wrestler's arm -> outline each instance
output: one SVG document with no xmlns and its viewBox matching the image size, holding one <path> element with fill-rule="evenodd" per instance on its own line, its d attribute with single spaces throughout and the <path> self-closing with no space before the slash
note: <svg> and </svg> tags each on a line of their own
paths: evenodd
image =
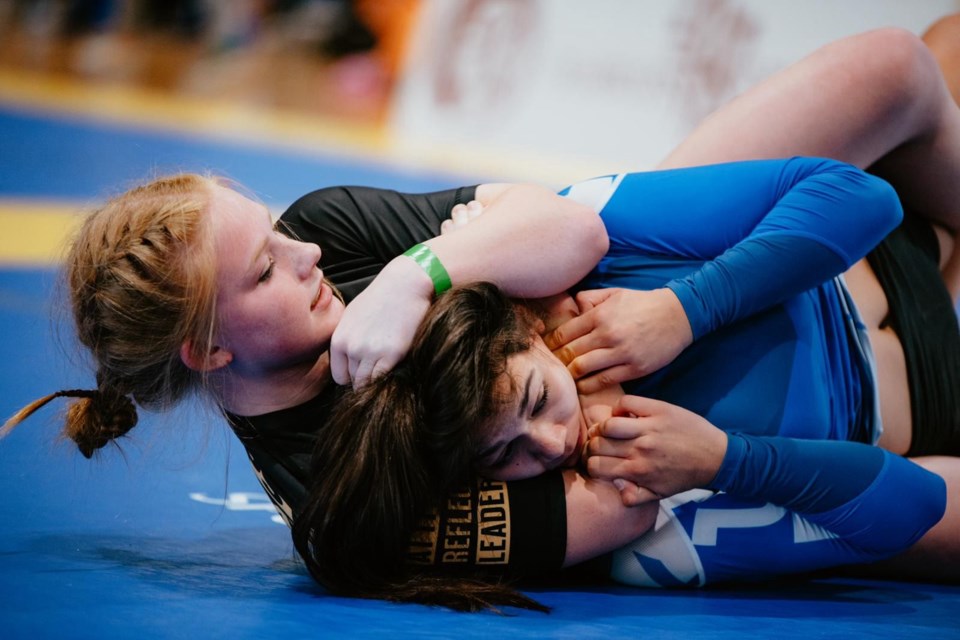
<svg viewBox="0 0 960 640">
<path fill-rule="evenodd" d="M 454 284 L 482 280 L 498 283 L 510 296 L 541 297 L 563 291 L 584 276 L 605 252 L 607 244 L 604 226 L 590 207 L 558 196 L 545 188 L 530 185 L 514 185 L 509 187 L 479 187 L 479 197 L 487 202 L 483 216 L 458 233 L 429 238 L 423 234 L 416 240 L 430 247 Z M 408 247 L 393 246 L 393 255 L 367 288 L 348 306 L 331 342 L 331 369 L 337 383 L 361 383 L 373 375 L 390 369 L 406 351 L 418 324 L 434 295 L 434 283 L 424 269 L 411 258 L 401 255 Z M 387 308 L 391 310 L 392 323 L 380 323 L 380 312 Z M 437 220 L 432 232 L 439 233 L 441 220 Z"/>
<path fill-rule="evenodd" d="M 519 297 L 541 297 L 565 291 L 595 265 L 607 248 L 606 232 L 595 211 L 538 186 L 492 183 L 428 193 L 412 194 L 367 187 L 329 187 L 307 194 L 291 205 L 281 218 L 281 230 L 322 247 L 321 268 L 347 295 L 349 301 L 361 293 L 394 261 L 402 265 L 413 261 L 396 259 L 416 243 L 426 243 L 435 251 L 455 283 L 482 279 L 498 283 L 507 294 Z M 448 219 L 454 206 L 476 200 L 484 204 L 484 214 L 464 231 L 439 238 L 441 223 Z M 425 281 L 432 293 L 432 283 L 417 266 L 415 282 Z"/>
<path fill-rule="evenodd" d="M 572 470 L 565 470 L 563 474 L 565 484 L 566 506 L 566 542 L 563 566 L 569 567 L 610 552 L 635 539 L 652 528 L 656 520 L 659 504 L 656 499 L 634 507 L 624 507 L 618 491 L 609 481 L 593 479 Z"/>
<path fill-rule="evenodd" d="M 781 463 L 761 462 L 771 473 L 759 473 L 749 487 L 728 485 L 728 492 L 690 491 L 663 501 L 656 534 L 642 536 L 611 555 L 610 575 L 616 580 L 638 586 L 699 586 L 727 581 L 748 581 L 850 565 L 876 562 L 909 548 L 913 552 L 943 527 L 937 520 L 944 508 L 942 478 L 920 471 L 911 462 L 875 448 L 849 443 L 816 443 L 841 446 L 835 450 L 840 460 L 785 449 L 782 442 L 763 442 L 758 447 L 775 449 L 792 469 L 814 469 L 813 478 L 784 477 L 771 469 Z M 920 573 L 917 558 L 910 553 L 910 571 L 893 574 L 895 578 Z M 950 543 L 932 547 L 941 559 Z M 749 474 L 755 461 L 735 473 Z M 927 572 L 935 563 L 923 562 Z M 869 453 L 863 457 L 853 447 Z M 747 447 L 758 446 L 756 438 Z"/>
<path fill-rule="evenodd" d="M 654 291 L 580 292 L 578 302 L 588 301 L 584 313 L 545 338 L 551 348 L 565 347 L 561 355 L 577 377 L 606 368 L 626 366 L 613 382 L 644 376 L 669 362 L 693 340 L 814 287 L 845 270 L 880 241 L 900 220 L 902 212 L 896 195 L 888 184 L 841 162 L 812 158 L 794 158 L 786 160 L 734 163 L 651 174 L 626 175 L 600 213 L 610 233 L 610 251 L 605 261 L 613 265 L 636 256 L 669 256 L 698 262 L 702 266 Z M 599 268 L 585 283 L 587 287 L 616 287 L 616 281 Z"/>
<path fill-rule="evenodd" d="M 744 579 L 882 559 L 910 547 L 940 520 L 947 505 L 944 478 L 885 450 L 853 442 L 804 440 L 723 433 L 691 412 L 655 400 L 625 396 L 615 417 L 600 427 L 605 436 L 590 440 L 588 470 L 597 477 L 630 479 L 644 488 L 627 484 L 622 492 L 627 500 L 646 490 L 668 495 L 699 487 L 725 492 L 714 497 L 689 501 L 681 508 L 684 525 L 689 545 L 663 545 L 661 530 L 658 543 L 641 538 L 628 547 L 642 556 L 673 555 L 679 547 L 702 556 L 694 564 L 704 568 L 701 580 Z M 624 571 L 621 565 L 617 574 L 651 583 L 650 572 Z M 633 561 L 628 554 L 615 562 L 629 564 Z M 764 503 L 790 510 L 786 514 Z"/>
<path fill-rule="evenodd" d="M 724 222 L 703 231 L 706 235 L 734 233 L 723 245 L 710 238 L 700 246 L 708 251 L 712 248 L 723 251 L 705 261 L 703 266 L 686 277 L 669 282 L 666 286 L 677 295 L 689 318 L 696 338 L 783 301 L 840 274 L 861 258 L 898 224 L 903 213 L 896 194 L 888 184 L 849 165 L 833 161 L 807 158 L 795 158 L 785 161 L 768 161 L 725 166 L 716 198 L 722 202 L 752 188 L 762 199 L 768 190 L 769 205 L 762 201 L 759 220 L 749 229 L 738 224 L 732 228 Z M 706 213 L 703 224 L 724 214 L 719 210 Z M 738 215 L 727 207 L 727 216 Z M 737 238 L 741 229 L 747 233 Z"/>
</svg>

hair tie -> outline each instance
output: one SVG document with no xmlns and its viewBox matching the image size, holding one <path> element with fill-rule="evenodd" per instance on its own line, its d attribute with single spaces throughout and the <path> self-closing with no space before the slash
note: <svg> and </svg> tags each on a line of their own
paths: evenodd
<svg viewBox="0 0 960 640">
<path fill-rule="evenodd" d="M 86 458 L 90 458 L 96 450 L 117 438 L 121 437 L 137 424 L 138 418 L 135 406 L 127 395 L 113 391 L 75 389 L 58 392 L 53 395 L 81 398 L 80 402 L 74 403 L 68 413 L 68 426 L 66 432 Z"/>
<path fill-rule="evenodd" d="M 64 390 L 53 393 L 51 399 L 58 397 L 65 397 L 88 398 L 92 399 L 96 397 L 100 394 L 100 391 L 96 389 L 91 390 L 83 389 L 73 389 L 69 390 Z"/>
</svg>

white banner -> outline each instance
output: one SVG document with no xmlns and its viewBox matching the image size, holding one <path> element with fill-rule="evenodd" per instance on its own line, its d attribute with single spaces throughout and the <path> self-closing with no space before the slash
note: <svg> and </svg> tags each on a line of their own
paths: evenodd
<svg viewBox="0 0 960 640">
<path fill-rule="evenodd" d="M 697 0 L 425 0 L 393 108 L 392 130 L 401 156 L 507 179 L 535 179 L 564 182 L 593 174 L 651 168 L 675 146 L 706 114 L 744 89 L 834 39 L 881 26 L 900 26 L 920 34 L 937 18 L 960 8 L 957 0 Z"/>
</svg>

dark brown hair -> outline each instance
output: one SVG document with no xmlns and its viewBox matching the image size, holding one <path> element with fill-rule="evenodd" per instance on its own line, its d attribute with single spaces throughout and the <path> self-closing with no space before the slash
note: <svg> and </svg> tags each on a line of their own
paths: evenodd
<svg viewBox="0 0 960 640">
<path fill-rule="evenodd" d="M 473 611 L 505 605 L 545 610 L 543 606 L 500 582 L 492 582 L 479 575 L 454 576 L 431 574 L 404 561 L 417 520 L 439 507 L 441 499 L 470 476 L 476 427 L 484 424 L 504 400 L 499 380 L 506 370 L 507 357 L 530 348 L 534 325 L 529 310 L 514 305 L 494 285 L 482 283 L 450 289 L 434 304 L 418 330 L 410 354 L 390 373 L 379 377 L 359 390 L 346 392 L 324 432 L 314 458 L 314 482 L 305 506 L 294 520 L 294 543 L 314 579 L 334 594 L 448 606 L 458 610 Z"/>
</svg>

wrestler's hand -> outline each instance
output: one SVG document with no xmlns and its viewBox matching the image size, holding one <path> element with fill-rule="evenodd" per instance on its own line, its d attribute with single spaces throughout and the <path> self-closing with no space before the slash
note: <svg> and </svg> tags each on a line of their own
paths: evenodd
<svg viewBox="0 0 960 640">
<path fill-rule="evenodd" d="M 641 377 L 654 372 L 674 360 L 693 340 L 691 327 L 681 303 L 674 293 L 667 288 L 645 291 L 612 288 L 582 291 L 576 297 L 581 314 L 544 336 L 545 343 L 567 366 L 581 393 L 590 393 L 600 388 Z"/>
<path fill-rule="evenodd" d="M 586 469 L 591 477 L 613 481 L 620 488 L 622 502 L 628 507 L 695 488 L 708 486 L 719 470 L 727 449 L 727 435 L 705 419 L 683 408 L 657 400 L 628 395 L 623 397 L 614 408 L 612 417 L 591 431 L 591 436 L 585 447 Z"/>
<path fill-rule="evenodd" d="M 341 385 L 352 384 L 356 389 L 374 377 L 391 370 L 408 352 L 417 329 L 432 301 L 434 286 L 429 277 L 411 258 L 400 256 L 389 263 L 365 290 L 346 307 L 332 337 L 330 347 L 330 365 L 334 380 Z"/>
<path fill-rule="evenodd" d="M 445 235 L 464 227 L 477 217 L 483 213 L 483 206 L 478 200 L 473 200 L 465 204 L 457 204 L 452 208 L 450 217 L 442 222 L 440 227 L 441 235 Z"/>
</svg>

